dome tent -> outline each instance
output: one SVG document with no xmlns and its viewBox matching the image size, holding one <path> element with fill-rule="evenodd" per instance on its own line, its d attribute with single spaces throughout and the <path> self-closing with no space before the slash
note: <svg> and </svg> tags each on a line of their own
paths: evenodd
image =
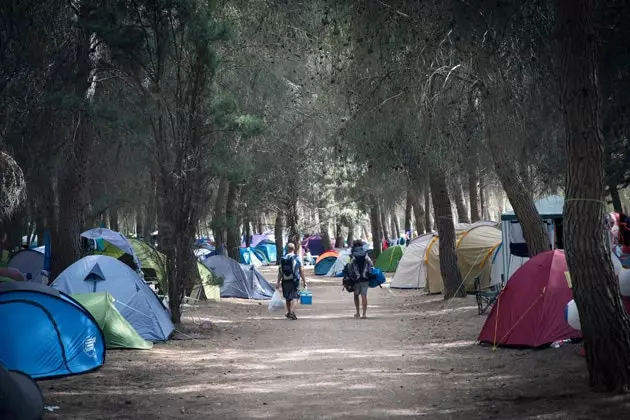
<svg viewBox="0 0 630 420">
<path fill-rule="evenodd" d="M 275 289 L 269 284 L 258 270 L 254 266 L 241 264 L 228 257 L 220 255 L 216 255 L 208 258 L 201 263 L 213 272 L 213 274 L 223 278 L 223 283 L 221 287 L 221 298 L 236 298 L 266 300 L 271 298 Z"/>
<path fill-rule="evenodd" d="M 409 244 L 406 250 L 402 256 L 390 285 L 391 288 L 410 289 L 415 289 L 424 288 L 426 285 L 427 267 L 425 261 L 425 255 L 428 247 L 432 244 L 433 238 L 438 235 L 432 232 L 414 238 Z"/>
<path fill-rule="evenodd" d="M 71 265 L 58 276 L 52 284 L 53 287 L 68 294 L 91 293 L 106 291 L 114 297 L 116 308 L 132 326 L 143 339 L 151 341 L 166 341 L 174 330 L 170 317 L 166 309 L 155 294 L 143 280 L 129 267 L 120 261 L 111 257 L 102 255 L 94 255 L 83 258 Z"/>
<path fill-rule="evenodd" d="M 31 249 L 25 249 L 18 252 L 12 257 L 8 265 L 9 268 L 17 269 L 19 271 L 23 274 L 26 281 L 30 281 L 38 283 L 42 283 L 45 281 L 42 277 L 41 273 L 44 268 L 44 260 L 45 258 L 43 246 L 39 248 Z"/>
<path fill-rule="evenodd" d="M 30 282 L 0 282 L 0 316 L 5 322 L 0 323 L 0 364 L 10 370 L 17 370 L 37 379 L 59 377 L 84 373 L 97 369 L 103 364 L 105 356 L 105 339 L 101 330 L 91 314 L 71 297 L 48 286 Z"/>
<path fill-rule="evenodd" d="M 404 247 L 400 245 L 396 245 L 390 247 L 381 254 L 376 260 L 374 264 L 375 267 L 378 268 L 384 272 L 395 272 L 404 253 Z"/>
</svg>

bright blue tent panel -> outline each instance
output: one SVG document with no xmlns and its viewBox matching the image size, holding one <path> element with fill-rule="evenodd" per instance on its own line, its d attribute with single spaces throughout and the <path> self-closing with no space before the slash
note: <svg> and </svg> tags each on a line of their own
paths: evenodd
<svg viewBox="0 0 630 420">
<path fill-rule="evenodd" d="M 271 264 L 275 264 L 277 260 L 277 251 L 276 244 L 269 240 L 264 240 L 256 246 L 255 250 L 259 252 L 264 256 L 267 263 Z"/>
<path fill-rule="evenodd" d="M 242 264 L 259 266 L 264 264 L 266 259 L 265 258 L 261 251 L 257 250 L 254 248 L 240 248 L 240 261 Z"/>
<path fill-rule="evenodd" d="M 3 321 L 0 326 L 0 364 L 11 370 L 17 370 L 37 379 L 56 377 L 86 373 L 99 367 L 104 363 L 105 353 L 105 339 L 97 323 L 88 311 L 70 297 L 50 287 L 41 284 L 26 282 L 8 282 L 0 284 L 0 317 Z"/>
<path fill-rule="evenodd" d="M 323 259 L 318 262 L 317 263 L 314 268 L 314 274 L 317 275 L 327 275 L 329 271 L 335 263 L 337 258 L 338 257 L 331 256 Z"/>
<path fill-rule="evenodd" d="M 142 338 L 149 341 L 166 341 L 174 330 L 169 314 L 164 306 L 157 296 L 145 282 L 139 277 L 137 273 L 122 262 L 114 258 L 103 255 L 92 255 L 77 261 L 61 273 L 54 281 L 51 286 L 69 295 L 84 293 L 93 293 L 106 291 L 115 298 L 114 304 L 124 318 L 129 322 Z"/>
<path fill-rule="evenodd" d="M 221 255 L 217 255 L 208 258 L 201 262 L 216 275 L 223 278 L 223 282 L 220 293 L 222 298 L 226 298 L 231 297 L 236 298 L 266 300 L 271 298 L 274 292 L 274 288 L 269 284 L 258 270 L 254 266 L 241 264 L 227 257 Z"/>
</svg>

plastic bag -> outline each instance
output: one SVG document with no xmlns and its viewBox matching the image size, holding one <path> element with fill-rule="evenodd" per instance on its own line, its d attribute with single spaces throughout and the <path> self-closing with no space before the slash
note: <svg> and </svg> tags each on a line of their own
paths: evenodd
<svg viewBox="0 0 630 420">
<path fill-rule="evenodd" d="M 269 304 L 269 310 L 270 312 L 277 311 L 283 311 L 284 309 L 284 302 L 278 290 L 275 290 L 271 300 Z"/>
</svg>

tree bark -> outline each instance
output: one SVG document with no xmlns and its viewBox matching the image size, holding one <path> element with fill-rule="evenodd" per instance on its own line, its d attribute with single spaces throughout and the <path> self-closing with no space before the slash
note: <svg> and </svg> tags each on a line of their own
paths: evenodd
<svg viewBox="0 0 630 420">
<path fill-rule="evenodd" d="M 277 255 L 276 264 L 280 265 L 280 260 L 284 254 L 283 233 L 283 214 L 280 212 L 278 212 L 275 219 L 274 230 L 275 239 L 276 247 L 276 253 Z"/>
<path fill-rule="evenodd" d="M 228 256 L 237 262 L 240 261 L 240 246 L 241 242 L 240 237 L 240 232 L 238 220 L 238 206 L 241 187 L 235 182 L 230 182 L 229 185 L 226 203 L 225 218 L 227 229 L 227 246 Z"/>
<path fill-rule="evenodd" d="M 466 224 L 470 223 L 469 213 L 465 202 L 464 195 L 462 189 L 461 180 L 458 178 L 453 181 L 451 187 L 452 193 L 455 203 L 458 215 L 458 222 L 461 223 Z"/>
<path fill-rule="evenodd" d="M 118 208 L 116 207 L 110 207 L 109 210 L 109 219 L 110 229 L 114 231 L 119 232 L 120 230 L 119 225 L 119 221 Z"/>
<path fill-rule="evenodd" d="M 342 227 L 341 223 L 337 220 L 336 227 L 336 231 L 335 248 L 343 248 L 344 246 L 344 240 L 342 234 Z"/>
<path fill-rule="evenodd" d="M 387 225 L 385 210 L 385 205 L 383 202 L 379 202 L 379 213 L 381 226 L 382 236 L 383 234 L 383 239 L 388 240 L 390 238 Z"/>
<path fill-rule="evenodd" d="M 597 36 L 594 25 L 596 0 L 558 0 L 560 31 L 562 104 L 565 130 L 565 142 L 567 154 L 567 183 L 564 216 L 566 254 L 573 284 L 573 293 L 579 310 L 591 387 L 599 391 L 625 391 L 630 385 L 630 320 L 625 312 L 602 225 L 605 207 L 604 143 L 601 130 L 597 76 Z"/>
<path fill-rule="evenodd" d="M 324 200 L 320 200 L 318 207 L 318 215 L 320 228 L 320 232 L 322 236 L 322 245 L 325 250 L 328 250 L 332 248 L 332 242 L 330 236 L 329 227 L 329 223 L 326 212 L 326 203 Z"/>
<path fill-rule="evenodd" d="M 487 192 L 485 184 L 485 177 L 480 173 L 479 180 L 479 199 L 482 219 L 489 220 L 490 216 L 488 211 L 487 198 Z"/>
<path fill-rule="evenodd" d="M 424 205 L 425 213 L 424 211 L 425 219 L 425 224 L 424 222 L 426 232 L 430 232 L 433 230 L 431 216 L 430 212 L 431 206 L 431 196 L 430 181 L 427 179 L 425 182 L 425 187 L 423 188 L 424 192 Z"/>
<path fill-rule="evenodd" d="M 215 214 L 213 222 L 213 229 L 215 240 L 215 246 L 218 254 L 222 255 L 226 255 L 226 236 L 225 232 L 226 226 L 226 209 L 228 190 L 230 182 L 223 177 L 220 181 L 215 204 Z"/>
<path fill-rule="evenodd" d="M 394 229 L 396 233 L 396 237 L 399 239 L 401 236 L 399 221 L 397 216 L 396 212 L 393 212 L 391 216 L 393 221 Z"/>
<path fill-rule="evenodd" d="M 615 212 L 619 213 L 623 213 L 623 209 L 618 189 L 617 185 L 613 183 L 609 183 L 609 191 L 611 198 L 613 206 Z"/>
<path fill-rule="evenodd" d="M 405 224 L 404 228 L 406 233 L 411 231 L 412 227 L 412 212 L 414 201 L 414 196 L 412 192 L 412 185 L 407 188 L 406 202 L 405 211 Z"/>
<path fill-rule="evenodd" d="M 347 246 L 351 248 L 354 240 L 354 230 L 355 228 L 353 220 L 349 219 L 348 222 L 348 227 Z"/>
<path fill-rule="evenodd" d="M 370 216 L 371 228 L 373 247 L 373 253 L 372 255 L 374 262 L 382 252 L 382 244 L 381 229 L 380 224 L 381 224 L 379 208 L 378 201 L 372 197 L 372 204 L 370 207 Z"/>
<path fill-rule="evenodd" d="M 249 219 L 250 218 L 245 218 L 244 221 L 244 230 L 245 242 L 245 246 L 249 248 L 251 244 L 252 234 L 251 223 Z"/>
<path fill-rule="evenodd" d="M 423 206 L 421 196 L 422 194 L 417 193 L 416 191 L 412 191 L 413 209 L 416 221 L 416 229 L 418 234 L 420 235 L 427 232 L 425 224 L 426 222 L 426 216 L 425 209 Z"/>
<path fill-rule="evenodd" d="M 481 220 L 481 215 L 479 205 L 479 192 L 478 187 L 479 177 L 476 165 L 470 163 L 468 170 L 468 186 L 470 202 L 470 221 L 473 223 Z"/>
<path fill-rule="evenodd" d="M 298 200 L 298 198 L 294 191 L 290 196 L 287 204 L 286 213 L 286 218 L 288 234 L 288 241 L 293 243 L 295 245 L 296 253 L 298 255 L 301 245 L 299 227 Z M 290 190 L 295 191 L 296 189 L 295 187 Z"/>
<path fill-rule="evenodd" d="M 431 170 L 430 177 L 431 194 L 433 201 L 434 209 L 439 239 L 439 249 L 440 269 L 444 283 L 444 299 L 450 299 L 454 297 L 466 297 L 466 291 L 463 285 L 463 279 L 459 268 L 455 249 L 456 243 L 456 237 L 452 214 L 450 198 L 449 198 L 445 174 L 440 169 Z"/>
</svg>

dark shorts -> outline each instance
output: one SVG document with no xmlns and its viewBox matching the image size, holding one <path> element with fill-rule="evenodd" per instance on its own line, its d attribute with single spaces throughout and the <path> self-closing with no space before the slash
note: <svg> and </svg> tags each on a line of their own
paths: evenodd
<svg viewBox="0 0 630 420">
<path fill-rule="evenodd" d="M 282 286 L 283 296 L 289 302 L 295 299 L 298 299 L 299 296 L 298 291 L 298 285 L 300 284 L 293 281 L 289 281 L 287 282 L 282 282 Z"/>
</svg>

